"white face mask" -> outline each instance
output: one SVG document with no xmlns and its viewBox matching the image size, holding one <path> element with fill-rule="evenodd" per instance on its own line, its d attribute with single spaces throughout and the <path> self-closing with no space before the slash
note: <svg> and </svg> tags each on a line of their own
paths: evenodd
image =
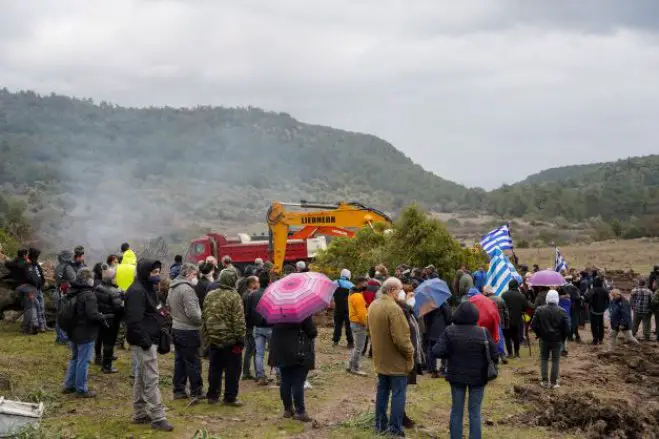
<svg viewBox="0 0 659 439">
<path fill-rule="evenodd" d="M 398 296 L 397 297 L 399 301 L 405 301 L 406 297 L 406 295 L 405 291 L 402 290 L 398 292 Z"/>
<path fill-rule="evenodd" d="M 190 282 L 192 286 L 196 286 L 198 284 L 199 280 L 197 277 L 194 277 L 194 278 L 190 280 Z"/>
<path fill-rule="evenodd" d="M 415 298 L 413 297 L 409 299 L 408 298 L 407 303 L 408 305 L 413 308 L 415 304 Z"/>
</svg>

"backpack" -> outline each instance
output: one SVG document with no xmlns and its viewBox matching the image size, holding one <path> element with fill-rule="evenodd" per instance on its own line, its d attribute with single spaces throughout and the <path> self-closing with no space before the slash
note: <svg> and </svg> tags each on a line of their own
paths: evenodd
<svg viewBox="0 0 659 439">
<path fill-rule="evenodd" d="M 57 314 L 58 324 L 67 335 L 71 333 L 77 324 L 77 295 L 67 295 L 61 297 L 59 309 Z"/>
<path fill-rule="evenodd" d="M 56 283 L 59 293 L 64 295 L 67 293 L 70 286 L 70 282 L 65 279 L 66 268 L 72 265 L 67 262 L 65 263 L 61 263 L 56 267 L 55 272 L 55 277 Z"/>
</svg>

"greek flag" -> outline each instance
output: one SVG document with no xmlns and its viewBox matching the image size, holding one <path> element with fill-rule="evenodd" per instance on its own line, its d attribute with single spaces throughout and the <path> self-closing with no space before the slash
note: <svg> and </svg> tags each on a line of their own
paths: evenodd
<svg viewBox="0 0 659 439">
<path fill-rule="evenodd" d="M 568 270 L 568 265 L 565 259 L 556 246 L 555 251 L 555 271 L 559 273 L 560 273 L 564 270 Z"/>
<path fill-rule="evenodd" d="M 494 247 L 491 256 L 489 268 L 487 275 L 487 281 L 486 285 L 492 288 L 494 295 L 499 296 L 503 293 L 508 290 L 508 285 L 511 280 L 515 279 L 521 283 L 522 279 L 508 258 L 499 247 Z"/>
<path fill-rule="evenodd" d="M 483 236 L 480 242 L 480 244 L 484 251 L 492 258 L 495 248 L 498 248 L 503 251 L 508 250 L 513 250 L 513 242 L 508 225 L 504 225 Z"/>
</svg>

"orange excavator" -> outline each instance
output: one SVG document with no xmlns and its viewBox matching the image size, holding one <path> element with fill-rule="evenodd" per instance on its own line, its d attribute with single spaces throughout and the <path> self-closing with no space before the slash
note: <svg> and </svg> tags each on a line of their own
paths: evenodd
<svg viewBox="0 0 659 439">
<path fill-rule="evenodd" d="M 306 239 L 318 235 L 353 238 L 356 230 L 368 226 L 372 227 L 376 223 L 383 223 L 391 227 L 392 223 L 391 218 L 383 212 L 356 202 L 341 202 L 337 204 L 322 204 L 303 201 L 299 203 L 289 203 L 273 202 L 268 211 L 267 218 L 270 236 L 270 250 L 275 272 L 282 273 L 288 239 Z M 290 227 L 303 227 L 290 236 L 289 235 Z M 287 211 L 288 207 L 308 210 L 306 211 Z"/>
</svg>

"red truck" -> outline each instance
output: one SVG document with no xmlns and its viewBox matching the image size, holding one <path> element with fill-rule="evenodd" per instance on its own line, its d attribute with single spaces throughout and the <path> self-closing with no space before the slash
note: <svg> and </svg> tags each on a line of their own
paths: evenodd
<svg viewBox="0 0 659 439">
<path fill-rule="evenodd" d="M 260 258 L 265 261 L 272 260 L 268 238 L 258 239 L 262 237 L 251 237 L 246 234 L 239 234 L 234 238 L 229 238 L 224 235 L 212 232 L 192 240 L 186 255 L 186 260 L 193 263 L 198 263 L 205 260 L 209 256 L 213 256 L 218 260 L 227 255 L 231 257 L 235 266 L 242 268 L 254 263 L 255 259 Z M 327 242 L 324 236 L 304 239 L 289 239 L 286 248 L 285 263 L 293 265 L 298 261 L 308 262 L 316 256 L 319 250 L 327 248 Z"/>
</svg>

